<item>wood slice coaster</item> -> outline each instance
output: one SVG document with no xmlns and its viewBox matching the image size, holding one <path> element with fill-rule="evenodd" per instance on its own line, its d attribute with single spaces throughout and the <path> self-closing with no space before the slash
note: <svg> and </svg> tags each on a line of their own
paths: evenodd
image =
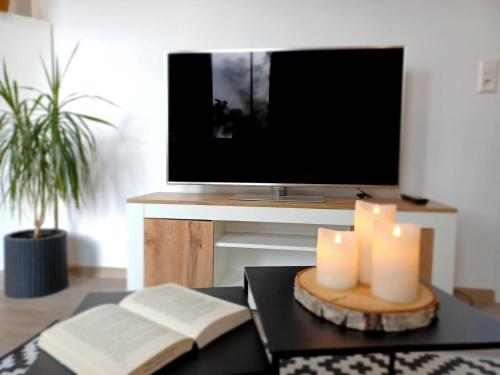
<svg viewBox="0 0 500 375">
<path fill-rule="evenodd" d="M 296 275 L 294 289 L 294 297 L 307 309 L 317 316 L 338 325 L 363 331 L 378 331 L 395 332 L 415 329 L 427 326 L 437 317 L 438 305 L 437 295 L 428 286 L 420 285 L 417 301 L 405 304 L 394 303 L 382 300 L 373 296 L 368 285 L 362 284 L 355 288 L 348 290 L 336 290 L 323 287 L 316 283 L 316 268 L 312 267 L 301 271 Z"/>
</svg>

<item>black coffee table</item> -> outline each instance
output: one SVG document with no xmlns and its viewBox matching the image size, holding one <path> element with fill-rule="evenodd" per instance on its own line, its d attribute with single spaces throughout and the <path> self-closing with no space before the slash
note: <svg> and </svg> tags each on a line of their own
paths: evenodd
<svg viewBox="0 0 500 375">
<path fill-rule="evenodd" d="M 268 373 L 270 366 L 261 341 L 252 319 L 237 328 L 220 337 L 201 350 L 188 353 L 180 357 L 157 372 L 159 374 L 208 374 L 206 375 Z M 66 375 L 73 373 L 62 366 L 46 353 L 42 351 L 36 361 L 27 374 L 36 374 Z M 107 303 L 117 303 L 130 293 L 122 292 L 116 293 L 92 293 L 86 296 L 73 314 L 76 314 L 95 306 Z M 241 287 L 225 287 L 221 288 L 215 288 L 197 289 L 206 294 L 239 304 L 246 305 L 246 296 Z"/>
<path fill-rule="evenodd" d="M 418 330 L 395 333 L 373 332 L 363 332 L 340 327 L 314 316 L 295 300 L 293 294 L 294 279 L 297 272 L 308 267 L 245 267 L 245 291 L 251 291 L 261 318 L 264 331 L 268 341 L 268 348 L 272 355 L 273 370 L 277 372 L 280 360 L 298 356 L 341 355 L 371 353 L 385 353 L 389 355 L 389 372 L 394 373 L 395 352 L 430 351 L 500 348 L 500 322 L 494 320 L 447 294 L 435 288 L 440 302 L 439 315 L 440 319 L 430 326 Z"/>
</svg>

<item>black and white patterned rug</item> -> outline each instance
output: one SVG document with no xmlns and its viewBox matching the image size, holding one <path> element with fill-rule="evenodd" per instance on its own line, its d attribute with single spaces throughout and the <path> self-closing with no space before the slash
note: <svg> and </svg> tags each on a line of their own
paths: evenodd
<svg viewBox="0 0 500 375">
<path fill-rule="evenodd" d="M 396 373 L 403 375 L 411 374 L 448 375 L 500 375 L 500 359 L 492 359 L 450 355 L 439 353 L 398 353 L 396 359 Z M 367 375 L 387 375 L 388 356 L 381 354 L 367 354 L 363 355 L 341 356 L 299 357 L 286 360 L 281 362 L 280 375 L 324 375 L 328 374 L 341 375 L 350 375 L 354 374 Z M 36 360 L 40 352 L 37 336 L 0 358 L 0 375 L 20 375 L 25 374 Z"/>
<path fill-rule="evenodd" d="M 0 359 L 0 375 L 20 375 L 25 374 L 38 357 L 40 351 L 38 345 L 38 336 L 37 336 L 10 352 Z"/>
<path fill-rule="evenodd" d="M 431 375 L 500 375 L 500 359 L 479 358 L 467 356 L 457 356 L 440 353 L 427 353 L 397 353 L 395 366 L 396 374 L 405 375 L 417 374 L 422 375 L 426 374 Z M 379 354 L 366 354 L 364 355 L 338 356 L 324 356 L 308 358 L 300 357 L 282 361 L 280 367 L 280 375 L 324 375 L 328 374 L 343 375 L 361 374 L 366 375 L 386 375 L 389 359 L 387 355 Z"/>
</svg>

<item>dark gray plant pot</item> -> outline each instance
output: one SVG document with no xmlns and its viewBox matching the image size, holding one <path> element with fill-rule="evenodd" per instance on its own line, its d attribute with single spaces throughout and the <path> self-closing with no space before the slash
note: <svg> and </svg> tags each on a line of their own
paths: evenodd
<svg viewBox="0 0 500 375">
<path fill-rule="evenodd" d="M 67 233 L 62 230 L 44 230 L 41 237 L 37 239 L 31 238 L 33 231 L 22 231 L 9 234 L 4 237 L 5 285 L 5 295 L 13 298 L 28 298 L 45 296 L 60 291 L 68 286 L 67 241 Z"/>
</svg>

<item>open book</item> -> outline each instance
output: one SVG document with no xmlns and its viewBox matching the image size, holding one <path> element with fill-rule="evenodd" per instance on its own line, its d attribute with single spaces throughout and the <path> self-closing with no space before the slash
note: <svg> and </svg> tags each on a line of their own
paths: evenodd
<svg viewBox="0 0 500 375">
<path fill-rule="evenodd" d="M 150 374 L 181 355 L 191 350 L 194 344 L 202 348 L 216 338 L 250 319 L 250 313 L 247 307 L 225 301 L 173 283 L 144 289 L 128 296 L 118 304 L 106 304 L 87 310 L 44 331 L 40 337 L 39 346 L 71 370 L 79 374 Z"/>
</svg>

